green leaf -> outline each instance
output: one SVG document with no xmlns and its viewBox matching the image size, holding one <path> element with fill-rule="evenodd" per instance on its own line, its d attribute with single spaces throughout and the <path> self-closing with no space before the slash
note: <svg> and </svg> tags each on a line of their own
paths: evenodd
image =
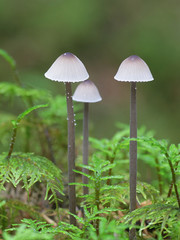
<svg viewBox="0 0 180 240">
<path fill-rule="evenodd" d="M 23 118 L 27 115 L 34 110 L 39 109 L 37 108 L 47 107 L 48 105 L 49 104 L 45 104 L 41 105 L 37 105 L 29 108 L 19 115 L 16 120 L 12 121 L 12 122 L 14 129 L 18 127 L 18 125 Z"/>
<path fill-rule="evenodd" d="M 175 144 L 171 144 L 168 151 L 169 156 L 173 158 L 174 156 L 175 158 L 177 154 L 178 156 L 179 152 L 179 151 Z"/>
<path fill-rule="evenodd" d="M 0 50 L 0 56 L 1 56 L 9 63 L 13 70 L 14 69 L 16 68 L 16 62 L 15 61 L 5 50 L 1 49 Z"/>
<path fill-rule="evenodd" d="M 11 120 L 12 125 L 15 127 L 16 125 L 16 120 Z"/>
<path fill-rule="evenodd" d="M 48 105 L 49 104 L 44 104 L 42 105 L 37 105 L 29 108 L 22 113 L 17 117 L 17 122 L 19 122 L 28 114 L 34 110 L 40 108 L 47 107 Z"/>
<path fill-rule="evenodd" d="M 123 179 L 125 177 L 121 176 L 105 176 L 107 177 L 102 177 L 101 180 L 115 179 Z"/>
</svg>

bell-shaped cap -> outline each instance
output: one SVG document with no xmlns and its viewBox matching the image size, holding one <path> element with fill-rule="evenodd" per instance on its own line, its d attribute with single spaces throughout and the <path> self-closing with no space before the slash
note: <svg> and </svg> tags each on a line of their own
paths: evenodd
<svg viewBox="0 0 180 240">
<path fill-rule="evenodd" d="M 119 81 L 136 82 L 145 82 L 154 80 L 154 79 L 147 64 L 139 57 L 135 55 L 132 55 L 126 59 L 121 63 L 117 72 L 114 78 Z"/>
<path fill-rule="evenodd" d="M 52 80 L 62 82 L 78 82 L 83 81 L 89 78 L 89 75 L 84 65 L 79 59 L 79 58 L 74 55 L 73 54 L 68 52 L 69 53 L 65 53 L 58 57 L 52 65 L 45 74 L 45 77 Z"/>
<path fill-rule="evenodd" d="M 73 97 L 71 98 L 75 101 L 87 103 L 92 103 L 97 102 L 102 100 L 102 99 L 97 88 L 93 82 L 89 80 L 87 80 L 79 84 L 75 91 Z"/>
</svg>

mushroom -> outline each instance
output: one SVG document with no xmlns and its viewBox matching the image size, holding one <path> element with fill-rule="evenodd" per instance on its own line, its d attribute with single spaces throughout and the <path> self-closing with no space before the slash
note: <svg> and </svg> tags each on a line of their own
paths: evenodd
<svg viewBox="0 0 180 240">
<path fill-rule="evenodd" d="M 75 174 L 73 170 L 74 168 L 75 170 L 75 141 L 74 118 L 74 113 L 73 108 L 72 97 L 71 82 L 78 82 L 83 81 L 89 78 L 89 74 L 88 74 L 86 69 L 82 62 L 74 55 L 73 54 L 68 52 L 63 54 L 55 60 L 55 61 L 45 74 L 45 77 L 51 80 L 52 80 L 65 83 L 66 91 L 67 108 L 67 112 L 68 118 L 67 116 L 68 124 L 68 174 L 69 184 L 75 182 Z M 76 200 L 75 185 L 69 185 L 69 209 L 70 213 L 75 214 L 76 214 Z M 74 225 L 76 225 L 76 220 L 74 216 L 70 215 L 70 223 Z"/>
<path fill-rule="evenodd" d="M 87 80 L 79 84 L 74 93 L 73 97 L 72 97 L 74 101 L 81 102 L 85 103 L 84 104 L 84 110 L 83 129 L 83 165 L 88 165 L 88 134 L 89 136 L 88 129 L 88 117 L 89 107 L 89 103 L 93 103 L 101 101 L 102 99 L 97 88 L 93 82 L 89 80 Z M 83 185 L 84 184 L 88 184 L 88 179 L 87 177 L 83 175 L 82 178 Z M 85 195 L 89 193 L 88 188 L 89 187 L 84 186 L 83 189 L 83 194 Z M 84 168 L 81 170 L 86 174 L 88 174 L 88 169 Z"/>
<path fill-rule="evenodd" d="M 117 72 L 115 76 L 114 75 L 115 80 L 127 82 L 131 82 L 131 97 L 130 102 L 131 100 L 130 107 L 130 138 L 137 138 L 137 133 L 136 100 L 136 82 L 146 82 L 154 80 L 149 68 L 147 64 L 139 57 L 135 55 L 132 55 L 126 59 L 121 63 Z M 130 165 L 129 169 L 130 173 L 130 211 L 132 211 L 136 209 L 136 195 L 137 163 L 137 141 L 130 141 Z M 135 229 L 132 229 L 132 231 L 130 231 L 130 239 L 134 239 L 135 235 Z"/>
</svg>

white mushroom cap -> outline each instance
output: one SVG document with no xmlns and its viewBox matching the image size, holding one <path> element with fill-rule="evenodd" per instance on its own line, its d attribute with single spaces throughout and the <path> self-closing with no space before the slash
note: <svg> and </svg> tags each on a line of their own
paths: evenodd
<svg viewBox="0 0 180 240">
<path fill-rule="evenodd" d="M 80 83 L 76 89 L 72 98 L 74 101 L 83 102 L 92 103 L 97 102 L 102 100 L 102 99 L 97 88 L 93 82 L 89 80 L 83 81 L 85 82 Z"/>
<path fill-rule="evenodd" d="M 89 75 L 84 65 L 79 59 L 79 58 L 74 55 L 71 53 L 64 53 L 55 60 L 55 61 L 45 74 L 45 77 L 52 80 L 60 82 L 78 82 L 83 81 L 89 78 Z"/>
<path fill-rule="evenodd" d="M 132 55 L 126 59 L 121 63 L 117 72 L 114 78 L 119 81 L 136 82 L 145 82 L 154 80 L 154 79 L 147 64 L 139 57 L 135 55 Z"/>
</svg>

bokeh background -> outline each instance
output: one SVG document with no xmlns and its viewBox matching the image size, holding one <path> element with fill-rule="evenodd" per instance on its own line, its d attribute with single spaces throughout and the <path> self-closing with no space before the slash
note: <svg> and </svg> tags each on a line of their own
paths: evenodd
<svg viewBox="0 0 180 240">
<path fill-rule="evenodd" d="M 121 62 L 130 55 L 138 55 L 146 61 L 150 68 L 155 80 L 148 83 L 139 83 L 137 95 L 138 109 L 138 126 L 145 125 L 149 129 L 154 129 L 158 138 L 166 138 L 175 143 L 179 143 L 180 103 L 180 16 L 180 1 L 176 0 L 171 1 L 167 0 L 160 1 L 154 0 L 149 1 L 139 0 L 134 1 L 130 0 L 57 0 L 50 1 L 46 0 L 0 0 L 0 48 L 5 50 L 16 59 L 17 64 L 21 79 L 24 85 L 39 89 L 48 89 L 55 95 L 60 93 L 64 95 L 64 85 L 52 82 L 44 78 L 44 74 L 57 57 L 66 51 L 71 52 L 78 56 L 85 65 L 90 75 L 90 79 L 95 82 L 103 98 L 102 102 L 91 105 L 90 115 L 91 123 L 91 136 L 96 137 L 111 137 L 116 131 L 116 122 L 129 123 L 129 103 L 130 87 L 128 83 L 121 83 L 114 80 L 114 76 Z M 12 82 L 12 73 L 7 63 L 0 59 L 0 81 L 7 81 Z M 18 114 L 24 110 L 20 105 L 8 106 L 8 102 L 4 108 Z M 74 83 L 73 90 L 78 85 Z"/>
</svg>

